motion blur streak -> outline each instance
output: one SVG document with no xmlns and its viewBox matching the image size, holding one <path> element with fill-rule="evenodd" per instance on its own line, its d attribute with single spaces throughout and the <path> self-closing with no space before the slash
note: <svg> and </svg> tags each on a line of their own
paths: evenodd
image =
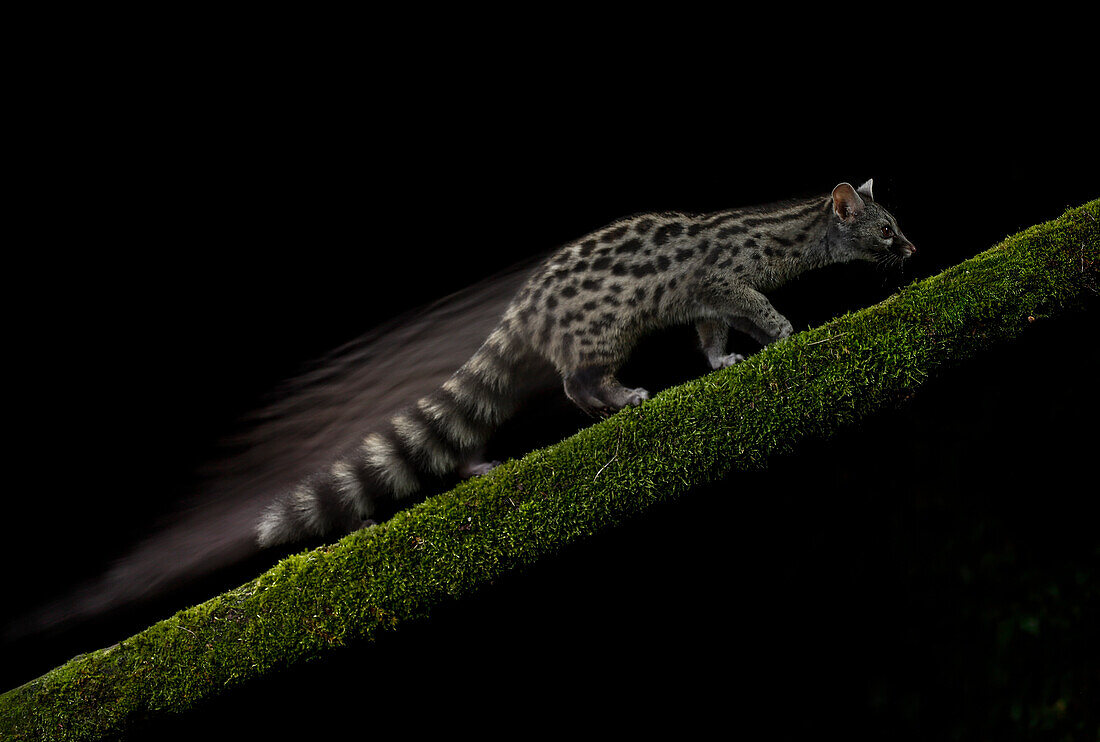
<svg viewBox="0 0 1100 742">
<path fill-rule="evenodd" d="M 201 486 L 176 510 L 176 516 L 111 565 L 104 574 L 64 596 L 24 614 L 4 628 L 5 642 L 69 628 L 130 606 L 154 600 L 258 554 L 254 529 L 263 508 L 279 493 L 330 462 L 405 405 L 436 388 L 467 360 L 490 332 L 539 258 L 533 258 L 443 299 L 388 322 L 329 354 L 270 395 L 271 401 L 242 420 L 237 434 L 222 443 L 223 454 L 200 471 Z"/>
</svg>

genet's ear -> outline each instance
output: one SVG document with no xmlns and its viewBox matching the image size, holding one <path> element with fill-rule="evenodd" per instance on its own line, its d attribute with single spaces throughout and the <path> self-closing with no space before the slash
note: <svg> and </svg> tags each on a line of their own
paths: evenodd
<svg viewBox="0 0 1100 742">
<path fill-rule="evenodd" d="M 863 211 L 864 203 L 861 197 L 849 183 L 844 182 L 838 185 L 833 189 L 832 198 L 834 212 L 841 221 L 849 224 L 855 221 L 856 217 Z"/>
<path fill-rule="evenodd" d="M 872 191 L 873 183 L 873 179 L 869 179 L 857 189 L 857 193 L 873 201 L 874 199 Z"/>
</svg>

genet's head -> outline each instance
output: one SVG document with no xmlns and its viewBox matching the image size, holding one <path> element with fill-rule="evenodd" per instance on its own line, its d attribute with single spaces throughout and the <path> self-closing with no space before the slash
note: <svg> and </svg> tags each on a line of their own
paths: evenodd
<svg viewBox="0 0 1100 742">
<path fill-rule="evenodd" d="M 904 261 L 916 253 L 916 248 L 901 232 L 893 215 L 873 200 L 872 190 L 873 180 L 869 180 L 857 189 L 845 182 L 838 185 L 832 190 L 832 206 L 835 219 L 831 227 L 836 238 L 834 243 L 848 259 L 886 262 L 890 260 Z"/>
</svg>

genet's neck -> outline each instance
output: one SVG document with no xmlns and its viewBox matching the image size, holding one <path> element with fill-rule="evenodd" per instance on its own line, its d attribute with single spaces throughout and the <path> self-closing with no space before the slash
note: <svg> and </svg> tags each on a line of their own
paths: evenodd
<svg viewBox="0 0 1100 742">
<path fill-rule="evenodd" d="M 808 271 L 849 260 L 844 253 L 836 249 L 836 232 L 830 229 L 832 222 L 832 208 L 828 198 L 821 198 L 819 208 L 783 221 L 770 230 L 763 241 L 760 269 L 756 278 L 757 289 L 764 291 L 771 290 Z"/>
</svg>

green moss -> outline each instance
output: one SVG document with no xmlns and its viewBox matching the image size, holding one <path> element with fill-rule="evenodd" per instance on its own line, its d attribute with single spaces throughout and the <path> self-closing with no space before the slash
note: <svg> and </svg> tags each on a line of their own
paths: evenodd
<svg viewBox="0 0 1100 742">
<path fill-rule="evenodd" d="M 293 555 L 245 585 L 183 611 L 114 646 L 79 657 L 0 698 L 0 727 L 4 739 L 96 739 L 124 732 L 143 719 L 183 713 L 204 700 L 273 671 L 325 656 L 430 614 L 439 604 L 463 598 L 497 577 L 549 557 L 568 544 L 594 536 L 653 506 L 737 470 L 762 469 L 773 455 L 791 452 L 801 439 L 827 437 L 856 420 L 902 398 L 927 379 L 1072 308 L 1097 291 L 1100 201 L 1093 201 L 1051 222 L 1032 228 L 937 276 L 912 284 L 884 302 L 774 344 L 743 363 L 665 391 L 641 407 L 626 410 L 558 444 L 513 461 L 336 544 Z"/>
</svg>

